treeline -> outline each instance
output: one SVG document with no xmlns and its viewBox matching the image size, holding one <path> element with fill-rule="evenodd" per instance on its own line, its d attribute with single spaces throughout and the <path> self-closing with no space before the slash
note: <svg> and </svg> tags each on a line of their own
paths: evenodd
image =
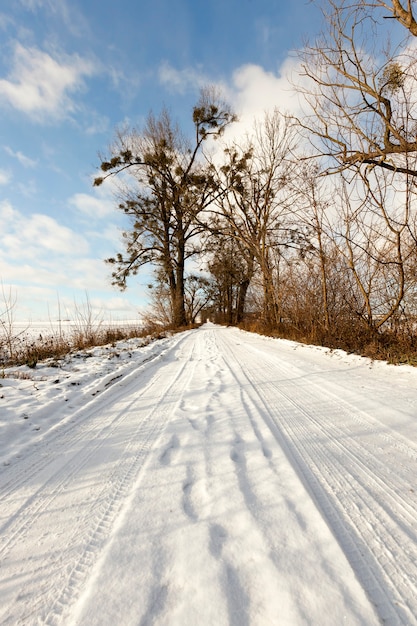
<svg viewBox="0 0 417 626">
<path fill-rule="evenodd" d="M 186 137 L 165 109 L 158 117 L 150 113 L 143 128 L 119 132 L 94 184 L 99 186 L 109 177 L 118 179 L 119 208 L 129 218 L 129 226 L 123 234 L 123 250 L 108 261 L 113 267 L 113 283 L 121 288 L 146 264 L 153 264 L 152 317 L 177 328 L 193 322 L 199 317 L 232 324 L 248 324 L 252 327 L 307 341 L 356 350 L 394 360 L 411 359 L 415 350 L 417 267 L 416 183 L 417 179 L 417 71 L 415 47 L 417 30 L 411 3 L 325 0 L 322 4 L 325 28 L 316 40 L 300 52 L 299 96 L 303 98 L 304 115 L 296 117 L 274 109 L 255 122 L 252 133 L 238 141 L 226 140 L 237 116 L 214 88 L 203 89 L 192 113 L 194 133 Z M 387 35 L 399 41 L 389 47 Z M 191 265 L 199 270 L 186 274 Z"/>
</svg>

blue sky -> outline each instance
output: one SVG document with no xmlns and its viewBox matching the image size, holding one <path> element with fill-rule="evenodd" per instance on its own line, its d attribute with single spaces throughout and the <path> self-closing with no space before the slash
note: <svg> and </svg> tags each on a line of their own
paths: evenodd
<svg viewBox="0 0 417 626">
<path fill-rule="evenodd" d="M 127 292 L 121 293 L 110 285 L 108 268 L 102 260 L 119 250 L 123 216 L 116 211 L 110 187 L 91 187 L 99 163 L 98 152 L 105 152 L 117 126 L 126 123 L 140 127 L 150 110 L 157 112 L 166 105 L 176 119 L 186 124 L 201 85 L 220 84 L 240 117 L 242 130 L 254 117 L 275 106 L 287 109 L 295 105 L 286 76 L 295 63 L 292 51 L 301 46 L 306 35 L 315 35 L 320 28 L 320 15 L 316 6 L 307 0 L 205 0 L 121 0 L 117 2 L 90 0 L 0 0 L 0 279 L 6 294 L 11 286 L 18 299 L 15 314 L 22 319 L 56 318 L 58 300 L 62 310 L 70 311 L 74 302 L 81 303 L 87 296 L 94 307 L 113 319 L 134 317 L 147 304 L 147 273 L 131 278 Z"/>
</svg>

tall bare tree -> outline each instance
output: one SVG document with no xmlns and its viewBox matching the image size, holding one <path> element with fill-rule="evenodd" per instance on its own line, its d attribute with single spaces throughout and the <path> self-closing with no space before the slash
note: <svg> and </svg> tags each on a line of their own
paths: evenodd
<svg viewBox="0 0 417 626">
<path fill-rule="evenodd" d="M 306 260 L 306 267 L 319 269 L 321 300 L 321 316 L 316 316 L 316 323 L 324 326 L 324 330 L 329 331 L 331 324 L 331 317 L 328 288 L 329 276 L 329 268 L 333 255 L 333 246 L 331 245 L 332 233 L 331 219 L 329 215 L 329 209 L 331 205 L 330 190 L 326 185 L 327 179 L 321 177 L 317 163 L 307 160 L 301 160 L 297 169 L 297 174 L 293 179 L 291 185 L 296 186 L 295 193 L 299 207 L 298 214 L 305 229 L 307 245 L 302 248 L 302 258 Z M 316 263 L 309 261 L 310 257 L 314 258 Z"/>
<path fill-rule="evenodd" d="M 206 249 L 207 261 L 207 268 L 211 275 L 212 295 L 213 306 L 217 319 L 228 324 L 238 324 L 243 320 L 244 316 L 247 293 L 253 277 L 255 269 L 254 257 L 252 251 L 237 238 L 226 235 L 227 225 L 225 224 L 223 229 L 219 228 L 212 235 Z"/>
<path fill-rule="evenodd" d="M 212 288 L 212 284 L 209 278 L 200 274 L 191 274 L 186 277 L 185 284 L 185 299 L 187 318 L 188 324 L 194 324 L 201 313 L 205 308 L 208 308 L 212 301 L 212 296 L 213 292 Z"/>
<path fill-rule="evenodd" d="M 393 176 L 389 173 L 384 174 L 372 172 L 367 174 L 355 184 L 343 182 L 340 200 L 340 213 L 343 217 L 338 242 L 339 250 L 344 257 L 352 279 L 351 286 L 351 304 L 356 316 L 364 322 L 369 328 L 377 330 L 400 311 L 409 286 L 407 279 L 408 266 L 415 257 L 415 244 L 411 235 L 410 227 L 412 220 L 411 215 L 415 201 L 410 184 L 404 184 L 402 189 L 393 190 L 392 182 L 386 179 Z"/>
<path fill-rule="evenodd" d="M 248 250 L 261 274 L 263 290 L 263 319 L 266 326 L 274 326 L 280 319 L 276 285 L 277 276 L 276 255 L 277 251 L 294 244 L 299 235 L 298 227 L 294 218 L 292 198 L 293 193 L 290 182 L 294 165 L 291 155 L 295 142 L 295 132 L 290 120 L 276 110 L 270 114 L 266 114 L 261 123 L 256 124 L 253 136 L 243 147 L 236 144 L 226 149 L 226 161 L 220 171 L 223 186 L 226 192 L 221 196 L 217 213 L 220 217 L 224 235 L 235 239 Z"/>
<path fill-rule="evenodd" d="M 165 109 L 159 117 L 150 114 L 142 131 L 131 129 L 119 133 L 111 151 L 110 158 L 103 159 L 101 165 L 102 175 L 95 179 L 95 185 L 101 185 L 109 176 L 123 179 L 119 188 L 119 208 L 130 218 L 131 226 L 123 234 L 125 252 L 107 260 L 116 267 L 112 275 L 114 284 L 124 290 L 128 276 L 138 272 L 143 265 L 150 263 L 159 268 L 158 277 L 168 285 L 171 300 L 172 324 L 178 328 L 186 323 L 184 276 L 186 260 L 198 251 L 197 236 L 202 228 L 197 219 L 217 194 L 217 188 L 210 170 L 200 157 L 204 142 L 210 137 L 218 137 L 235 118 L 228 105 L 221 100 L 213 89 L 204 89 L 193 111 L 194 137 L 190 139 L 184 137 Z"/>
</svg>

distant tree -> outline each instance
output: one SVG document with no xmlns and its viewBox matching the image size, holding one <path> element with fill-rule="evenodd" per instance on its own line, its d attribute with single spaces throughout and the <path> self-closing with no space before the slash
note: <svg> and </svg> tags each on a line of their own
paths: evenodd
<svg viewBox="0 0 417 626">
<path fill-rule="evenodd" d="M 294 187 L 294 192 L 297 198 L 298 210 L 298 215 L 300 219 L 300 228 L 304 229 L 307 244 L 300 249 L 301 257 L 305 262 L 305 268 L 317 273 L 320 278 L 320 286 L 321 298 L 316 298 L 320 303 L 321 315 L 316 315 L 315 323 L 322 325 L 327 332 L 332 324 L 329 297 L 329 270 L 333 255 L 332 246 L 330 242 L 333 235 L 328 213 L 331 203 L 330 192 L 326 185 L 327 179 L 320 177 L 318 165 L 311 160 L 301 160 L 297 168 L 297 174 L 292 179 L 291 183 Z"/>
<path fill-rule="evenodd" d="M 212 282 L 208 277 L 194 274 L 189 274 L 185 280 L 185 300 L 187 320 L 189 324 L 194 324 L 202 310 L 208 307 L 212 301 Z"/>
<path fill-rule="evenodd" d="M 10 286 L 6 289 L 2 281 L 0 281 L 1 288 L 0 291 L 0 363 L 5 363 L 9 359 L 13 359 L 15 355 L 15 344 L 19 333 L 16 333 L 15 327 L 15 316 L 17 301 L 17 295 Z"/>
<path fill-rule="evenodd" d="M 203 227 L 197 219 L 219 192 L 209 166 L 200 158 L 204 142 L 209 138 L 217 138 L 235 118 L 229 107 L 211 87 L 202 90 L 199 100 L 193 110 L 194 138 L 189 140 L 185 138 L 165 109 L 158 118 L 150 113 L 142 132 L 131 129 L 119 133 L 111 150 L 110 158 L 102 160 L 101 167 L 103 174 L 95 179 L 94 185 L 101 185 L 109 176 L 121 178 L 119 209 L 131 218 L 131 227 L 123 233 L 125 251 L 107 261 L 116 268 L 112 275 L 114 284 L 124 290 L 128 276 L 138 272 L 143 265 L 150 263 L 157 267 L 159 280 L 167 285 L 171 301 L 172 323 L 176 328 L 186 324 L 185 293 L 184 281 L 186 261 L 199 250 L 198 237 Z"/>
<path fill-rule="evenodd" d="M 265 115 L 261 123 L 256 124 L 253 135 L 245 146 L 235 144 L 226 149 L 225 162 L 218 172 L 226 193 L 218 198 L 218 214 L 225 236 L 235 239 L 247 252 L 246 259 L 252 258 L 261 275 L 263 291 L 263 321 L 268 326 L 275 326 L 280 317 L 276 285 L 278 274 L 277 260 L 279 253 L 289 246 L 298 245 L 301 234 L 294 213 L 294 185 L 290 185 L 295 167 L 292 152 L 295 147 L 296 136 L 294 127 L 291 121 L 277 110 Z"/>
<path fill-rule="evenodd" d="M 209 246 L 207 267 L 211 276 L 212 303 L 217 319 L 228 324 L 237 324 L 241 322 L 244 316 L 246 299 L 249 287 L 255 271 L 255 262 L 252 252 L 236 238 L 226 236 L 219 230 L 212 238 Z"/>
</svg>

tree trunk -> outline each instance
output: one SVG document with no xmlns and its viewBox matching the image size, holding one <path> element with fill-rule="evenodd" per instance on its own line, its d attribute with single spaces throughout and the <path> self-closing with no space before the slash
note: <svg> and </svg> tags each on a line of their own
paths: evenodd
<svg viewBox="0 0 417 626">
<path fill-rule="evenodd" d="M 177 259 L 175 272 L 176 276 L 176 285 L 174 301 L 173 318 L 173 324 L 175 328 L 178 328 L 187 325 L 186 309 L 185 304 L 185 287 L 184 283 L 185 263 L 185 240 L 182 232 L 178 235 L 177 252 Z"/>
<path fill-rule="evenodd" d="M 279 315 L 275 292 L 273 277 L 273 273 L 269 257 L 269 251 L 265 249 L 261 259 L 261 266 L 263 289 L 264 302 L 263 307 L 263 317 L 265 325 L 269 328 L 275 327 L 279 321 Z"/>
<path fill-rule="evenodd" d="M 250 284 L 250 280 L 251 279 L 247 278 L 239 284 L 237 302 L 235 316 L 235 321 L 237 324 L 243 321 L 245 305 L 246 297 Z"/>
</svg>

